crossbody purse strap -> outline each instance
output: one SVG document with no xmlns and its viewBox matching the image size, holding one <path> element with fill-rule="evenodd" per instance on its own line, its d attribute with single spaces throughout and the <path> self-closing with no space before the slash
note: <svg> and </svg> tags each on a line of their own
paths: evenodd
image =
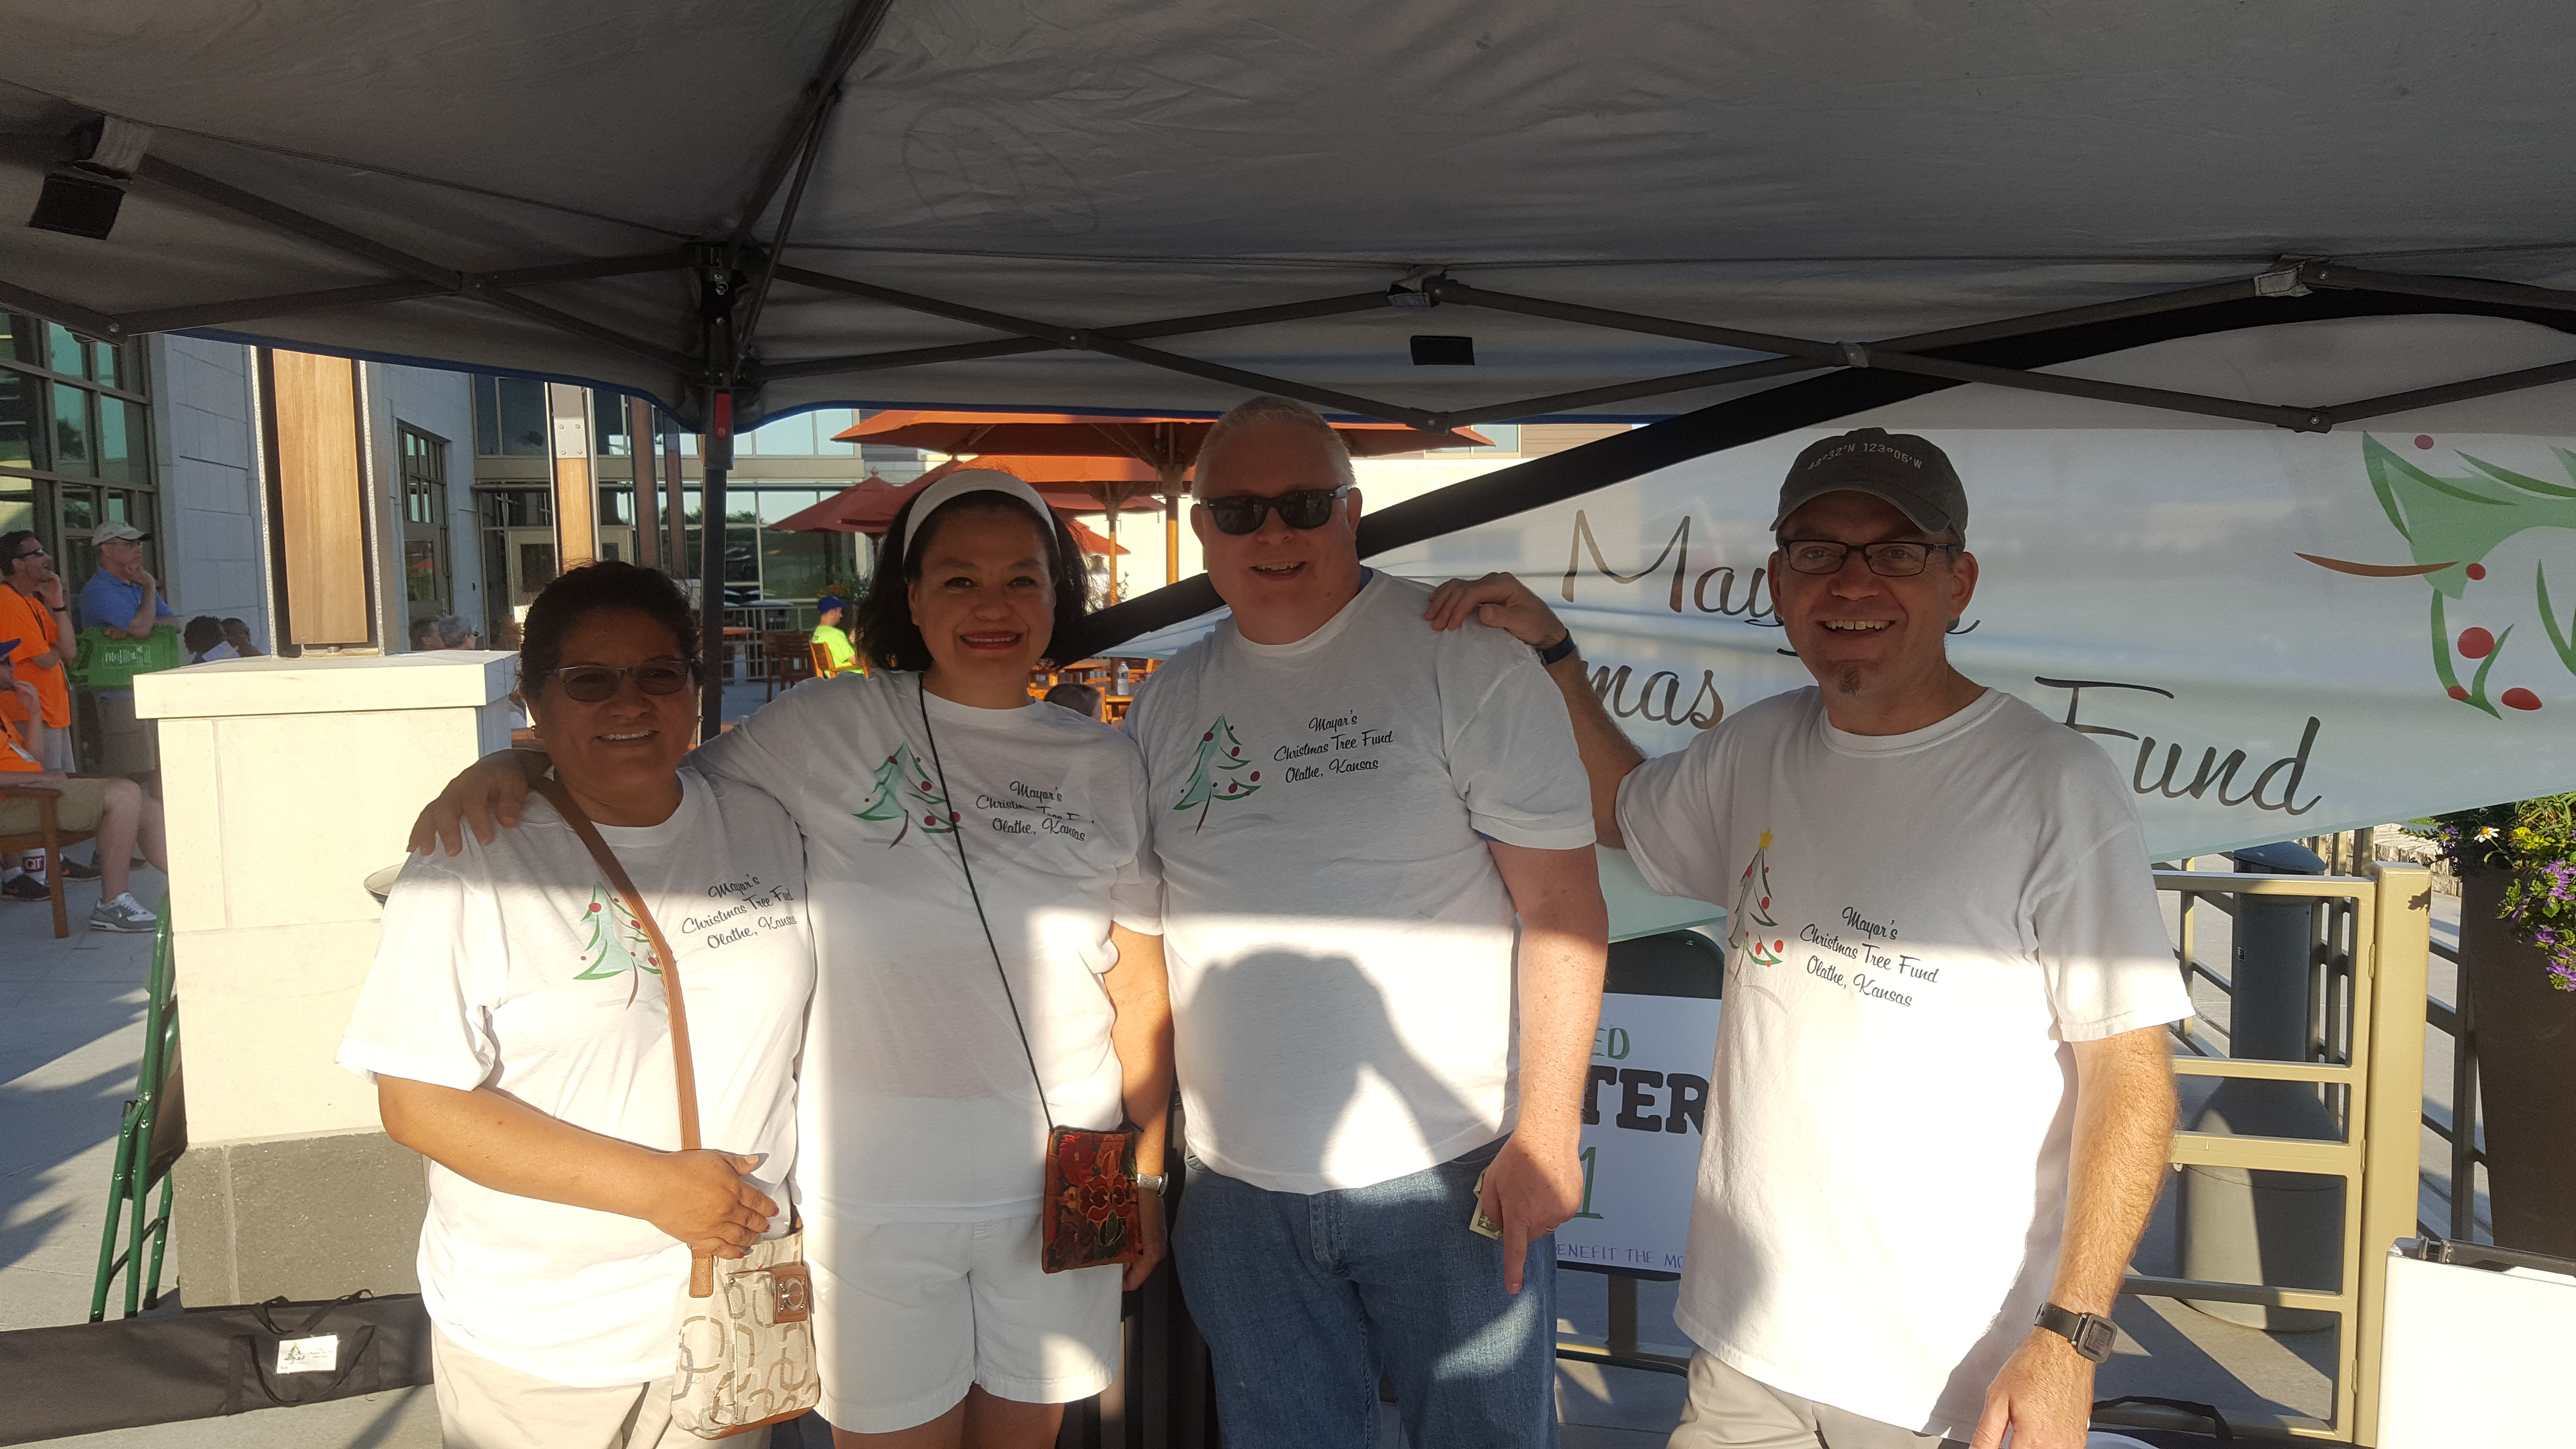
<svg viewBox="0 0 2576 1449">
<path fill-rule="evenodd" d="M 664 981 L 669 1033 L 672 1045 L 682 1151 L 695 1151 L 701 1147 L 699 1109 L 685 1005 L 675 954 L 641 894 L 595 826 L 557 779 L 532 780 L 531 788 L 550 803 L 585 846 L 631 914 L 641 924 L 653 948 Z M 692 1251 L 691 1297 L 709 1297 L 713 1290 L 712 1256 Z"/>
<path fill-rule="evenodd" d="M 992 929 L 981 902 L 964 846 L 964 834 L 952 821 L 950 830 L 967 887 L 1003 991 L 1030 1070 L 1042 1113 L 1052 1135 L 1056 1129 L 1043 1080 L 1034 1060 L 1034 1055 Z M 926 685 L 917 685 L 917 704 L 943 803 L 951 797 L 926 704 Z"/>
</svg>

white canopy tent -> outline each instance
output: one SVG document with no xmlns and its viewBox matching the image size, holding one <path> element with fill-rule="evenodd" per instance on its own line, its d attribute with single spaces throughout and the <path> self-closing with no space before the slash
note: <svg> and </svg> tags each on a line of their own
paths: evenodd
<svg viewBox="0 0 2576 1449">
<path fill-rule="evenodd" d="M 102 335 L 204 329 L 326 351 L 591 381 L 655 398 L 696 427 L 740 426 L 820 404 L 1218 410 L 1255 388 L 1430 427 L 1530 416 L 1688 417 L 1460 487 L 1371 522 L 1373 550 L 1512 514 L 1693 456 L 1968 382 L 2312 431 L 2464 396 L 2522 393 L 2534 418 L 2564 415 L 2576 338 L 2549 337 L 2540 363 L 2490 368 L 2446 345 L 2400 388 L 2237 374 L 2144 386 L 2081 360 L 2192 336 L 2367 316 L 2481 315 L 2556 334 L 2575 329 L 2576 191 L 2554 181 L 2576 131 L 2559 95 L 2576 13 L 2548 3 L 1995 7 L 1956 0 L 1824 7 L 1420 1 L 1353 6 L 740 0 L 620 6 L 14 3 L 0 73 L 0 216 L 30 213 L 49 174 L 93 152 L 74 127 L 118 117 L 95 164 L 133 177 L 105 239 L 0 226 L 0 299 Z M 1093 646 L 1207 606 L 1188 584 L 1105 617 Z M 1410 337 L 1472 337 L 1474 366 L 1414 366 Z"/>
</svg>

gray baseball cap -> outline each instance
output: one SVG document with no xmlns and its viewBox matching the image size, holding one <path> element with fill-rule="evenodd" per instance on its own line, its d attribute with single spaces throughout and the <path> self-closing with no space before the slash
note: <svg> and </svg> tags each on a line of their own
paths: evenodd
<svg viewBox="0 0 2576 1449">
<path fill-rule="evenodd" d="M 1856 491 L 1878 497 L 1900 510 L 1915 525 L 1930 535 L 1956 529 L 1964 539 L 1968 508 L 1963 487 L 1950 459 L 1940 448 L 1920 436 L 1890 434 L 1882 428 L 1860 428 L 1813 443 L 1798 455 L 1784 480 L 1773 531 L 1803 504 L 1834 491 Z"/>
<path fill-rule="evenodd" d="M 148 533 L 123 522 L 110 522 L 96 526 L 91 532 L 91 541 L 94 545 L 120 541 L 146 541 L 152 536 Z"/>
</svg>

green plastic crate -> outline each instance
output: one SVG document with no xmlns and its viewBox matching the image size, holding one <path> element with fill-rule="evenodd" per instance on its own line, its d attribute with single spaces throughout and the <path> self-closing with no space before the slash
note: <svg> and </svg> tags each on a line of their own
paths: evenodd
<svg viewBox="0 0 2576 1449">
<path fill-rule="evenodd" d="M 78 634 L 76 655 L 69 672 L 72 683 L 91 689 L 118 689 L 128 687 L 135 675 L 179 667 L 185 660 L 178 631 L 173 625 L 161 625 L 146 639 L 110 639 L 101 628 L 84 629 Z"/>
</svg>

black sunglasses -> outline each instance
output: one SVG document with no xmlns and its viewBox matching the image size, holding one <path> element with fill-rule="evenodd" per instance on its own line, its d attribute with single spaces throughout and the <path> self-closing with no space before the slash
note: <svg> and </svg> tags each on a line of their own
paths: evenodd
<svg viewBox="0 0 2576 1449">
<path fill-rule="evenodd" d="M 619 694 L 624 678 L 632 674 L 640 691 L 645 695 L 666 696 L 682 692 L 694 678 L 695 663 L 678 659 L 656 659 L 625 668 L 590 665 L 562 666 L 548 672 L 560 683 L 567 698 L 577 702 L 592 703 L 605 701 Z"/>
<path fill-rule="evenodd" d="M 1200 506 L 1208 509 L 1219 531 L 1229 535 L 1246 535 L 1259 529 L 1269 511 L 1276 509 L 1283 523 L 1294 529 L 1309 530 L 1324 525 L 1332 515 L 1336 501 L 1350 489 L 1348 484 L 1328 489 L 1297 490 L 1272 497 L 1241 495 L 1201 500 Z"/>
</svg>

